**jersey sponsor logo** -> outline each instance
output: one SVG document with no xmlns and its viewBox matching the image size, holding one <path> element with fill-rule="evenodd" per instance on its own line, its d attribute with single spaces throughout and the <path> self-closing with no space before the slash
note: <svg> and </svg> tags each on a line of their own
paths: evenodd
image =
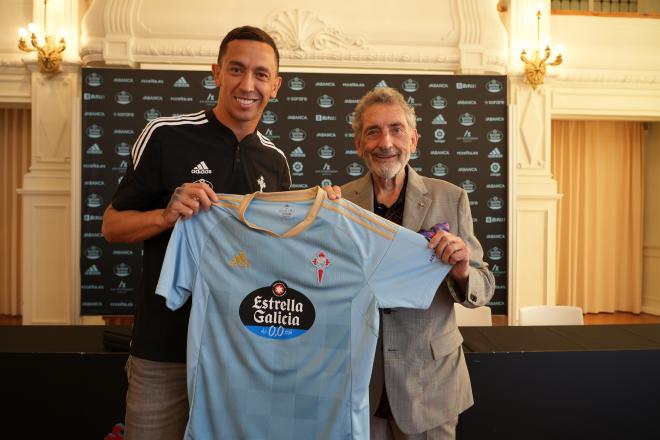
<svg viewBox="0 0 660 440">
<path fill-rule="evenodd" d="M 202 161 L 196 165 L 191 171 L 192 174 L 212 174 L 212 170 L 208 168 L 208 167 L 205 163 L 205 161 Z"/>
<path fill-rule="evenodd" d="M 295 338 L 307 332 L 312 326 L 315 320 L 315 310 L 311 301 L 302 293 L 287 286 L 284 281 L 278 280 L 268 286 L 257 289 L 246 296 L 241 303 L 239 309 L 239 316 L 244 326 L 251 332 L 258 336 L 270 339 L 283 340 Z"/>
<path fill-rule="evenodd" d="M 320 251 L 317 256 L 311 259 L 312 265 L 316 268 L 318 284 L 322 284 L 324 274 L 325 270 L 331 263 L 323 251 Z"/>
<path fill-rule="evenodd" d="M 243 251 L 241 251 L 236 255 L 229 261 L 229 265 L 233 267 L 239 267 L 248 268 L 250 267 L 250 263 L 247 257 Z"/>
</svg>

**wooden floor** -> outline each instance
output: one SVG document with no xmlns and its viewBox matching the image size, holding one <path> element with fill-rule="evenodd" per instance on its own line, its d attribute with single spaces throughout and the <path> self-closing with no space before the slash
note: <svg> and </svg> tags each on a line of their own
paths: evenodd
<svg viewBox="0 0 660 440">
<path fill-rule="evenodd" d="M 625 312 L 619 312 L 615 313 L 601 313 L 595 314 L 589 313 L 584 315 L 584 321 L 585 325 L 616 324 L 641 324 L 660 323 L 660 316 L 642 313 L 636 314 Z M 19 316 L 0 315 L 0 325 L 22 325 L 22 318 Z M 133 319 L 129 317 L 106 317 L 105 320 L 107 325 L 130 325 Z M 507 315 L 493 315 L 493 325 L 498 326 L 503 326 L 507 325 Z"/>
</svg>

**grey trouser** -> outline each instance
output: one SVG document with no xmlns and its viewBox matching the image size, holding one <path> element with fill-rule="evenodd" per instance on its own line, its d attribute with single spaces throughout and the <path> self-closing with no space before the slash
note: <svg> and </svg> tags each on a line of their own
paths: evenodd
<svg viewBox="0 0 660 440">
<path fill-rule="evenodd" d="M 186 382 L 186 367 L 184 363 L 157 362 L 130 356 L 125 367 L 129 384 L 126 399 L 125 440 L 182 440 L 188 419 L 188 404 Z"/>
<path fill-rule="evenodd" d="M 401 431 L 393 420 L 372 416 L 370 420 L 370 440 L 455 440 L 456 436 L 456 429 L 458 418 L 446 422 L 439 426 L 428 431 L 417 434 L 406 434 Z"/>
</svg>

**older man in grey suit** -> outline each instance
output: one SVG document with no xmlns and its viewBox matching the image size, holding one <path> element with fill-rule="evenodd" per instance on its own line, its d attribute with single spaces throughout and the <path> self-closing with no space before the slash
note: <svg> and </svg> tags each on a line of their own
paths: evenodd
<svg viewBox="0 0 660 440">
<path fill-rule="evenodd" d="M 455 321 L 453 303 L 458 302 L 470 308 L 486 304 L 494 293 L 494 279 L 483 259 L 483 251 L 474 234 L 468 198 L 464 190 L 445 181 L 419 176 L 408 164 L 411 154 L 416 150 L 418 138 L 414 111 L 399 92 L 390 88 L 378 88 L 365 95 L 357 105 L 353 125 L 356 149 L 370 170 L 367 175 L 340 187 L 326 188 L 331 198 L 343 197 L 396 223 L 416 231 L 442 224 L 429 243 L 444 262 L 454 265 L 449 275 L 439 288 L 428 310 L 396 309 L 382 309 L 379 339 L 370 386 L 371 424 L 371 439 L 454 439 L 458 415 L 473 404 L 472 390 L 461 344 L 462 339 Z"/>
</svg>

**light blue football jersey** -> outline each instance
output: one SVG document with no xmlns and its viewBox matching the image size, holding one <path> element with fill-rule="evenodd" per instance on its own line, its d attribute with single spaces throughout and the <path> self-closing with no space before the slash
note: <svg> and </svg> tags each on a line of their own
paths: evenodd
<svg viewBox="0 0 660 440">
<path fill-rule="evenodd" d="M 209 211 L 177 223 L 172 233 L 157 289 L 172 310 L 181 306 L 193 295 L 189 325 L 187 362 L 190 415 L 185 437 L 189 439 L 278 439 L 369 439 L 368 389 L 379 324 L 378 308 L 427 308 L 450 267 L 438 260 L 424 237 L 388 221 L 345 200 L 328 200 L 324 191 L 317 187 L 308 190 L 244 195 L 220 195 L 220 201 Z"/>
</svg>

